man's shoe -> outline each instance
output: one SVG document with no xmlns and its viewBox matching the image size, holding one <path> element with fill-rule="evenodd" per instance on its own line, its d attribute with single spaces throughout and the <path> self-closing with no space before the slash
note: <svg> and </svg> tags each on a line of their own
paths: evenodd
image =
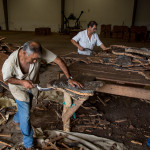
<svg viewBox="0 0 150 150">
<path fill-rule="evenodd" d="M 12 120 L 12 124 L 16 126 L 16 130 L 20 130 L 20 124 L 13 121 Z"/>
</svg>

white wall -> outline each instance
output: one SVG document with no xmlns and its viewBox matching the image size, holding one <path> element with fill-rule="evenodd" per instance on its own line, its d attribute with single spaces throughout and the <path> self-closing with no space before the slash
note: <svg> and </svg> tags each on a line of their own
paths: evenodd
<svg viewBox="0 0 150 150">
<path fill-rule="evenodd" d="M 53 33 L 54 32 L 58 32 L 60 27 L 61 27 L 61 5 L 60 0 L 8 0 L 8 11 L 9 25 L 9 29 L 12 30 L 35 31 L 33 30 L 37 27 L 50 27 Z"/>
<path fill-rule="evenodd" d="M 8 0 L 8 10 L 9 28 L 10 30 L 14 30 L 33 31 L 37 27 L 51 27 L 53 33 L 54 32 L 58 32 L 61 26 L 61 0 Z M 81 25 L 85 28 L 90 20 L 94 20 L 98 22 L 99 26 L 98 27 L 98 34 L 100 31 L 100 25 L 103 24 L 122 25 L 124 22 L 124 25 L 131 26 L 134 0 L 66 0 L 65 5 L 65 13 L 67 17 L 68 17 L 72 12 L 77 18 L 82 10 L 84 11 L 84 12 L 80 20 Z M 150 31 L 150 16 L 149 18 L 150 10 L 149 8 L 150 4 L 150 0 L 138 0 L 137 15 L 136 13 L 135 25 L 143 25 L 147 26 Z M 5 28 L 5 22 L 3 10 L 2 0 L 0 0 L 0 25 L 4 30 Z M 72 26 L 74 25 L 74 21 L 69 21 Z"/>
<path fill-rule="evenodd" d="M 138 0 L 137 10 L 136 15 L 135 21 L 135 25 L 140 26 L 147 26 L 147 27 L 150 32 L 150 0 Z"/>
<path fill-rule="evenodd" d="M 67 17 L 68 17 L 70 13 L 74 13 L 74 14 L 77 18 L 82 10 L 84 11 L 84 13 L 81 17 L 80 22 L 84 29 L 87 25 L 90 20 L 94 20 L 99 24 L 98 28 L 98 32 L 100 32 L 100 25 L 103 24 L 112 24 L 112 26 L 115 25 L 122 25 L 124 22 L 124 25 L 131 26 L 132 20 L 132 16 L 133 10 L 134 0 L 66 0 L 65 9 L 66 10 L 65 13 Z"/>
<path fill-rule="evenodd" d="M 5 21 L 4 16 L 3 5 L 2 0 L 0 0 L 0 27 L 1 25 L 2 29 L 5 29 Z"/>
</svg>

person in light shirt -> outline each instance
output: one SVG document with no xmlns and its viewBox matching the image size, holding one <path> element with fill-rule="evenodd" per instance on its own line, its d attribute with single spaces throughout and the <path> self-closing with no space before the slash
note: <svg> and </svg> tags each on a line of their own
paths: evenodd
<svg viewBox="0 0 150 150">
<path fill-rule="evenodd" d="M 9 89 L 11 93 L 14 97 L 17 104 L 18 112 L 14 115 L 12 123 L 19 127 L 22 133 L 24 146 L 26 150 L 32 150 L 37 149 L 34 147 L 33 134 L 33 130 L 30 121 L 30 110 L 32 102 L 33 97 L 37 97 L 38 95 L 38 89 L 33 85 L 35 84 L 39 84 L 39 73 L 41 61 L 43 60 L 48 63 L 53 62 L 57 64 L 65 74 L 67 82 L 73 87 L 77 86 L 80 88 L 84 87 L 79 83 L 72 78 L 66 65 L 61 58 L 60 58 L 52 52 L 47 49 L 43 47 L 42 47 L 40 43 L 35 41 L 28 41 L 21 47 L 17 50 L 12 53 L 4 63 L 2 68 L 3 80 L 8 83 Z"/>
<path fill-rule="evenodd" d="M 78 48 L 78 53 L 82 55 L 91 55 L 93 53 L 93 49 L 95 45 L 98 46 L 99 46 L 104 50 L 108 50 L 111 48 L 106 48 L 105 46 L 100 40 L 97 33 L 96 34 L 97 27 L 97 23 L 95 21 L 91 21 L 88 23 L 88 27 L 87 29 L 80 32 L 75 36 L 71 39 L 71 41 L 73 44 L 74 45 Z"/>
</svg>

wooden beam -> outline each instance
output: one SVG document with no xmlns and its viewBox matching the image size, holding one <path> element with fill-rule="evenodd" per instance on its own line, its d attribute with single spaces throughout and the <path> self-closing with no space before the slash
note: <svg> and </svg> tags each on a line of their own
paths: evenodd
<svg viewBox="0 0 150 150">
<path fill-rule="evenodd" d="M 104 86 L 97 89 L 96 91 L 104 93 L 112 94 L 117 95 L 125 96 L 135 98 L 150 100 L 150 90 L 145 89 L 141 88 L 137 88 L 126 86 L 119 85 L 113 84 L 105 84 Z"/>
<path fill-rule="evenodd" d="M 3 6 L 4 12 L 5 22 L 6 30 L 9 30 L 8 19 L 8 11 L 7 4 L 7 0 L 3 0 Z"/>
<path fill-rule="evenodd" d="M 66 92 L 64 92 L 64 100 L 65 104 L 63 106 L 63 110 L 62 117 L 66 112 L 71 106 L 72 104 L 72 101 L 70 95 Z M 66 132 L 70 132 L 70 119 L 69 119 L 65 122 L 63 122 L 63 130 Z"/>
<path fill-rule="evenodd" d="M 133 12 L 132 19 L 132 26 L 134 26 L 135 22 L 136 15 L 137 7 L 138 0 L 134 0 Z"/>
<path fill-rule="evenodd" d="M 77 100 L 74 102 L 74 106 L 67 109 L 67 110 L 64 114 L 63 112 L 62 119 L 62 120 L 64 124 L 69 120 L 70 120 L 70 118 L 79 108 L 83 103 L 85 101 L 90 97 L 85 97 L 82 99 Z"/>
<path fill-rule="evenodd" d="M 65 0 L 61 0 L 61 33 L 64 29 L 64 15 L 63 14 L 65 10 Z"/>
</svg>

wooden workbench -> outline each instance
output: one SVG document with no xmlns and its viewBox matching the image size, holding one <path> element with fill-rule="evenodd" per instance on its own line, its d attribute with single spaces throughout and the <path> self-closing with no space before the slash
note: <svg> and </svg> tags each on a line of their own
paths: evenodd
<svg viewBox="0 0 150 150">
<path fill-rule="evenodd" d="M 105 81 L 105 85 L 97 90 L 99 92 L 109 93 L 112 94 L 125 96 L 137 98 L 146 99 L 150 100 L 150 90 L 147 90 L 149 89 L 144 87 L 150 87 L 150 80 L 145 79 L 144 77 L 135 72 L 124 71 L 116 70 L 115 71 L 114 66 L 110 65 L 98 64 L 86 64 L 82 62 L 77 62 L 73 64 L 69 67 L 69 68 L 73 76 L 80 75 L 95 77 L 98 81 L 99 80 Z"/>
<path fill-rule="evenodd" d="M 150 100 L 150 90 L 149 90 L 144 87 L 150 87 L 150 80 L 145 79 L 145 77 L 141 75 L 140 75 L 136 72 L 124 71 L 115 69 L 116 65 L 102 64 L 103 63 L 97 61 L 97 63 L 91 63 L 91 61 L 88 65 L 86 62 L 91 59 L 90 56 L 86 56 L 74 54 L 70 54 L 72 55 L 65 56 L 65 60 L 67 59 L 72 61 L 73 64 L 69 66 L 69 69 L 74 79 L 82 83 L 82 81 L 87 79 L 89 76 L 89 79 L 93 80 L 94 79 L 104 81 L 105 85 L 95 90 L 98 92 L 102 92 L 105 93 L 118 95 L 130 97 L 143 99 L 148 100 Z M 70 107 L 72 103 L 71 102 L 71 98 L 68 93 L 64 93 L 64 100 L 66 103 L 66 105 L 63 111 L 64 115 Z M 68 121 L 63 121 L 64 131 L 66 131 L 66 132 L 70 131 L 70 119 L 66 120 Z M 100 57 L 102 60 L 102 58 L 111 57 L 115 58 L 117 56 L 112 55 L 109 57 L 109 55 L 105 54 L 103 56 L 103 53 Z M 82 101 L 81 100 L 76 103 L 80 105 L 86 100 Z"/>
<path fill-rule="evenodd" d="M 98 64 L 86 64 L 82 62 L 77 62 L 73 64 L 68 68 L 70 69 L 72 73 L 76 73 L 89 76 L 93 76 L 97 79 L 108 81 L 114 82 L 122 84 L 140 85 L 141 86 L 150 86 L 150 80 L 145 79 L 144 77 L 135 72 L 133 72 L 117 70 L 114 69 L 114 66 L 110 65 Z"/>
</svg>

